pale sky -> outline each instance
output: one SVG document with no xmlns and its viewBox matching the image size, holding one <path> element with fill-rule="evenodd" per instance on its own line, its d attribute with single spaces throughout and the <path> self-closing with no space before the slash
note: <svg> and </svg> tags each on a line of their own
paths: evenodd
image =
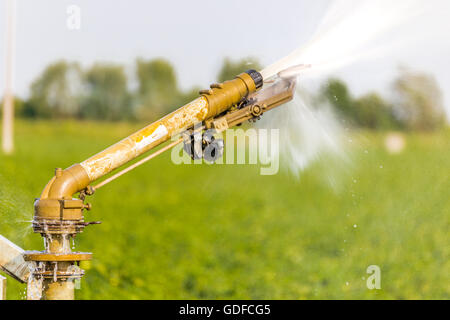
<svg viewBox="0 0 450 320">
<path fill-rule="evenodd" d="M 177 1 L 107 0 L 17 0 L 16 50 L 14 87 L 19 96 L 26 96 L 30 84 L 47 64 L 58 59 L 75 60 L 87 66 L 96 61 L 106 61 L 124 63 L 131 71 L 136 57 L 153 58 L 162 56 L 171 61 L 175 67 L 181 88 L 187 89 L 194 85 L 206 86 L 214 81 L 224 57 L 239 58 L 250 56 L 257 57 L 265 65 L 271 64 L 307 42 L 317 29 L 330 0 L 246 0 L 209 1 L 205 0 Z M 332 74 L 346 79 L 356 95 L 373 89 L 387 91 L 400 63 L 435 74 L 445 95 L 446 106 L 450 109 L 450 0 L 427 0 L 434 8 L 424 16 L 408 25 L 388 33 L 384 38 L 398 42 L 398 38 L 409 40 L 409 45 L 371 61 L 362 61 L 351 64 Z M 5 43 L 5 16 L 6 0 L 0 0 L 0 91 L 4 89 Z M 78 5 L 81 10 L 81 30 L 69 30 L 66 24 L 68 5 Z"/>
</svg>

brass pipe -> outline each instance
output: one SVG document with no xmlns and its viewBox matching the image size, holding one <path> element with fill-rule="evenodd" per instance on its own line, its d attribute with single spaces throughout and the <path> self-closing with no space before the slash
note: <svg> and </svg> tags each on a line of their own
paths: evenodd
<svg viewBox="0 0 450 320">
<path fill-rule="evenodd" d="M 262 77 L 258 72 L 251 70 L 238 76 L 233 80 L 219 84 L 213 84 L 209 90 L 200 91 L 201 97 L 184 106 L 163 118 L 142 129 L 96 155 L 84 161 L 56 174 L 43 191 L 40 199 L 71 199 L 74 194 L 84 189 L 91 183 L 154 148 L 167 141 L 173 136 L 192 126 L 222 113 L 238 103 L 244 98 L 262 87 Z"/>
<path fill-rule="evenodd" d="M 0 275 L 0 300 L 6 300 L 6 278 Z"/>
<path fill-rule="evenodd" d="M 63 171 L 56 173 L 55 178 L 50 187 L 48 191 L 48 199 L 71 199 L 73 194 L 84 189 L 88 185 L 90 181 L 88 176 L 82 166 L 77 164 Z"/>
<path fill-rule="evenodd" d="M 43 292 L 42 299 L 47 300 L 74 300 L 75 296 L 74 292 L 75 290 L 75 283 L 70 280 L 60 281 L 56 281 L 56 282 L 51 279 L 44 279 L 43 284 Z"/>
<path fill-rule="evenodd" d="M 250 72 L 241 74 L 233 80 L 225 82 L 222 84 L 212 84 L 210 90 L 201 91 L 202 96 L 158 121 L 133 134 L 115 145 L 105 150 L 80 164 L 85 170 L 91 182 L 96 180 L 163 143 L 169 140 L 171 137 L 180 133 L 186 129 L 209 118 L 213 117 L 227 110 L 239 102 L 245 97 L 257 90 L 257 85 Z"/>
</svg>

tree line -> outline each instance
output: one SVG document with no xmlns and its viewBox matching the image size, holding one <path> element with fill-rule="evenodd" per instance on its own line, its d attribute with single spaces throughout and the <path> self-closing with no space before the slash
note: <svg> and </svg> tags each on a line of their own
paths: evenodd
<svg viewBox="0 0 450 320">
<path fill-rule="evenodd" d="M 359 97 L 354 97 L 344 82 L 338 79 L 329 79 L 322 87 L 319 99 L 326 100 L 346 122 L 353 126 L 373 129 L 429 131 L 440 129 L 447 124 L 446 116 L 442 93 L 435 78 L 431 74 L 416 72 L 406 68 L 400 68 L 398 76 L 391 85 L 392 96 L 390 100 L 386 99 L 376 92 L 371 92 Z"/>
<path fill-rule="evenodd" d="M 134 73 L 130 76 L 123 65 L 99 62 L 84 70 L 78 63 L 62 60 L 48 65 L 31 85 L 29 97 L 24 100 L 16 98 L 16 113 L 19 117 L 58 119 L 70 118 L 108 121 L 133 120 L 152 121 L 195 99 L 200 88 L 195 87 L 185 92 L 179 88 L 174 67 L 165 59 L 146 60 L 139 58 L 135 61 Z M 353 96 L 344 81 L 337 79 L 327 79 L 317 96 L 317 102 L 330 104 L 342 120 L 352 126 L 373 129 L 435 130 L 446 124 L 442 93 L 433 75 L 402 68 L 392 85 L 393 96 L 389 100 L 374 92 L 358 97 Z M 225 81 L 250 68 L 260 70 L 261 66 L 256 59 L 248 58 L 236 61 L 225 59 L 217 76 L 217 81 Z M 136 82 L 135 88 L 131 90 L 130 77 Z"/>
</svg>

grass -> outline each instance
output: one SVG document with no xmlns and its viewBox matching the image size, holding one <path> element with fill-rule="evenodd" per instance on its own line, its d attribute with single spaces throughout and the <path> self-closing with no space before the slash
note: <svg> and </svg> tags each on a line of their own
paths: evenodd
<svg viewBox="0 0 450 320">
<path fill-rule="evenodd" d="M 449 263 L 450 191 L 450 131 L 440 133 L 407 135 L 407 149 L 399 155 L 390 155 L 383 147 L 384 133 L 352 132 L 353 142 L 348 150 L 352 162 L 334 166 L 339 160 L 325 159 L 314 164 L 297 180 L 284 171 L 272 177 L 259 176 L 259 166 L 175 166 L 166 155 L 130 173 L 99 191 L 91 200 L 94 209 L 86 215 L 88 221 L 104 221 L 101 225 L 88 227 L 76 240 L 77 250 L 94 252 L 94 261 L 83 264 L 86 274 L 76 295 L 78 299 L 388 299 L 450 299 Z M 30 229 L 33 202 L 51 176 L 55 167 L 67 167 L 88 157 L 137 129 L 139 125 L 78 122 L 18 122 L 16 130 L 17 151 L 11 158 L 0 154 L 0 233 L 27 249 L 42 249 L 42 239 Z M 382 289 L 373 291 L 366 288 L 366 268 L 371 265 L 381 266 Z M 8 278 L 8 299 L 23 299 L 25 287 Z"/>
</svg>

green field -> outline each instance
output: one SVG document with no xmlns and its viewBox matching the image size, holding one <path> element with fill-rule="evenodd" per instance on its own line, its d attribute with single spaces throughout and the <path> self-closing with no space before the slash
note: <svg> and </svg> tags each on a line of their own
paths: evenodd
<svg viewBox="0 0 450 320">
<path fill-rule="evenodd" d="M 76 240 L 77 250 L 94 252 L 93 262 L 83 264 L 86 274 L 76 295 L 80 299 L 406 299 L 450 299 L 450 132 L 406 135 L 407 147 L 403 153 L 391 156 L 383 147 L 384 133 L 352 132 L 353 142 L 347 151 L 350 160 L 344 163 L 338 159 L 318 161 L 296 179 L 284 171 L 273 177 L 259 176 L 259 166 L 177 166 L 171 163 L 168 155 L 149 163 L 102 189 L 91 199 L 93 210 L 85 215 L 88 221 L 102 220 L 103 224 L 89 227 Z M 61 122 L 18 122 L 16 129 L 17 152 L 11 157 L 0 156 L 0 233 L 26 249 L 43 249 L 41 237 L 32 233 L 29 222 L 32 218 L 33 202 L 52 175 L 55 167 L 66 167 L 83 160 L 137 129 L 139 125 L 124 124 Z M 366 268 L 371 265 L 379 265 L 382 273 L 382 290 L 371 291 L 366 288 Z M 8 299 L 23 299 L 25 287 L 8 278 Z"/>
</svg>

